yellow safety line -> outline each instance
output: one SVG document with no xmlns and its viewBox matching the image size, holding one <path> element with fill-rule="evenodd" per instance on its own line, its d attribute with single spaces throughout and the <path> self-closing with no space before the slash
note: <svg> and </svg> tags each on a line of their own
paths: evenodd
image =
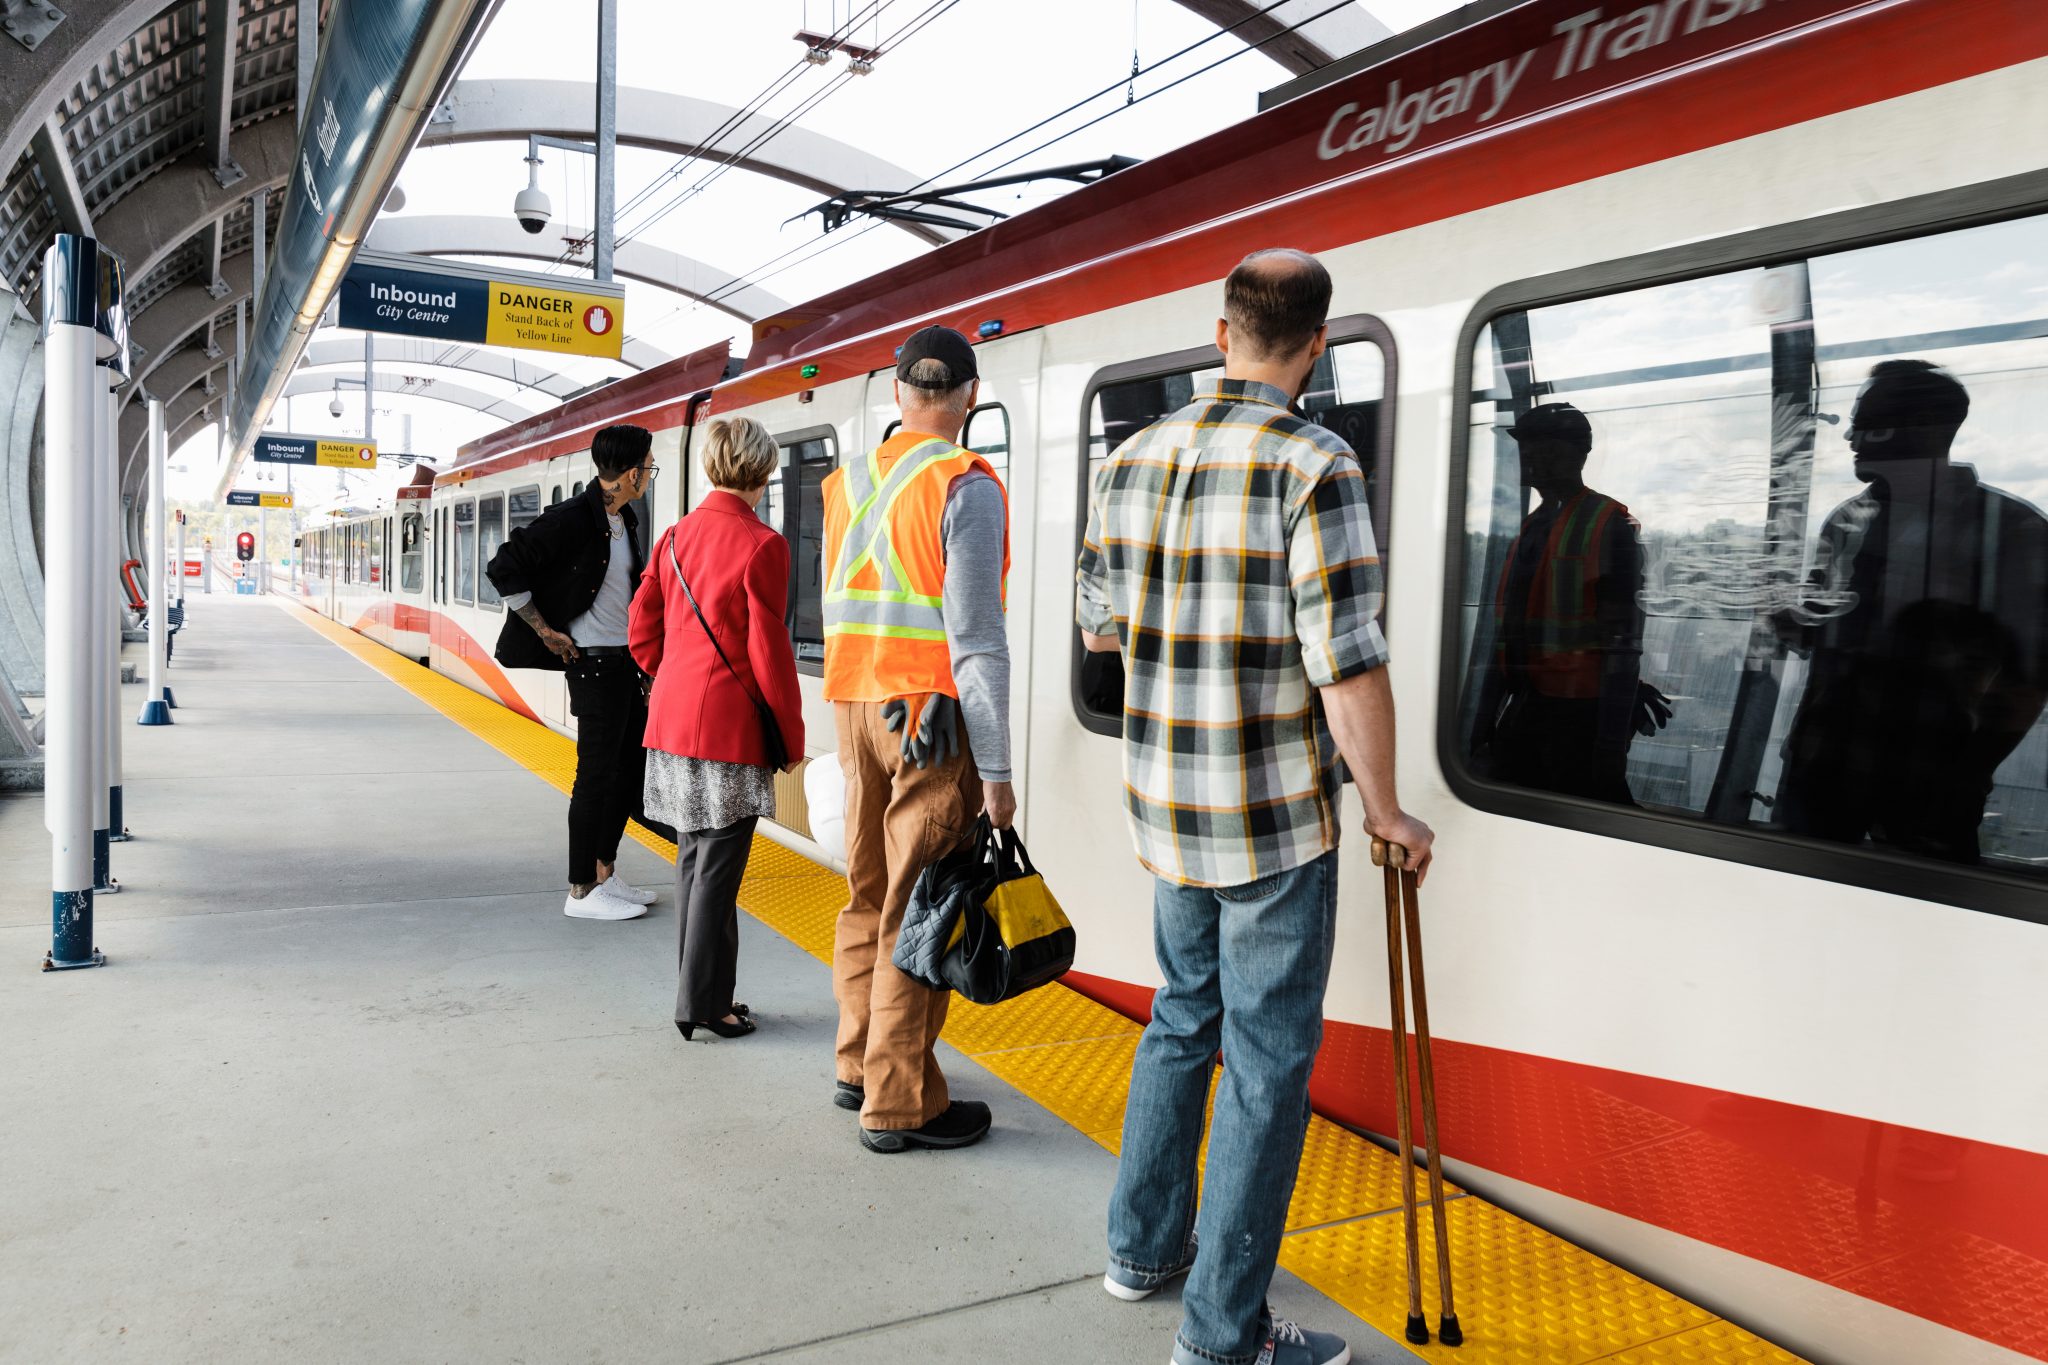
<svg viewBox="0 0 2048 1365">
<path fill-rule="evenodd" d="M 1452 1244 L 1453 1283 L 1466 1340 L 1462 1348 L 1406 1347 L 1426 1360 L 1471 1365 L 1540 1362 L 1547 1365 L 1710 1365 L 1726 1362 L 1802 1365 L 1798 1357 L 1479 1198 L 1455 1189 L 1444 1206 Z M 1311 1118 L 1279 1263 L 1398 1342 L 1407 1316 L 1399 1158 L 1355 1133 L 1318 1116 Z M 953 1047 L 1113 1152 L 1117 1150 L 1139 1024 L 1057 983 L 995 1008 L 954 1001 L 943 1036 Z M 576 746 L 567 737 L 286 599 L 299 619 L 565 794 L 573 782 Z M 741 908 L 829 965 L 837 916 L 846 899 L 841 876 L 757 835 L 740 893 Z M 1420 1219 L 1426 1312 L 1433 1329 L 1438 1311 L 1432 1223 Z M 676 846 L 633 824 L 629 832 L 643 845 L 673 862 Z"/>
</svg>

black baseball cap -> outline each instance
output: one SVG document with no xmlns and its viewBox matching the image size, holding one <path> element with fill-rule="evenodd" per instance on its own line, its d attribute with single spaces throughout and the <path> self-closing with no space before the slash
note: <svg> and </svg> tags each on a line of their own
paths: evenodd
<svg viewBox="0 0 2048 1365">
<path fill-rule="evenodd" d="M 967 338 L 955 330 L 939 325 L 930 325 L 912 334 L 897 352 L 896 376 L 899 381 L 925 390 L 940 391 L 953 389 L 979 377 L 975 354 Z M 944 383 L 915 381 L 910 378 L 911 369 L 917 362 L 935 359 L 946 366 L 949 377 Z"/>
<path fill-rule="evenodd" d="M 1589 422 L 1581 411 L 1569 403 L 1559 402 L 1539 405 L 1531 409 L 1508 428 L 1508 434 L 1519 441 L 1531 439 L 1553 439 L 1570 441 L 1591 448 L 1592 434 Z"/>
</svg>

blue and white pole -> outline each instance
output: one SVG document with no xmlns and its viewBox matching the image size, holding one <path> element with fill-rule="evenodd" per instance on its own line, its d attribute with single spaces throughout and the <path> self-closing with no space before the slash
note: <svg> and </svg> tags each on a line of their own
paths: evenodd
<svg viewBox="0 0 2048 1365">
<path fill-rule="evenodd" d="M 149 675 L 145 701 L 137 722 L 145 727 L 173 724 L 166 698 L 166 604 L 173 580 L 168 562 L 164 489 L 166 458 L 166 435 L 162 402 L 153 398 L 148 400 L 148 445 L 149 473 L 148 514 L 150 570 L 148 588 Z"/>
<path fill-rule="evenodd" d="M 106 710 L 108 769 L 109 843 L 129 840 L 124 814 L 123 785 L 125 723 L 122 719 L 121 684 L 121 656 L 127 598 L 120 569 L 127 558 L 119 473 L 118 439 L 120 402 L 117 387 L 126 377 L 111 363 L 102 367 L 105 378 L 103 444 L 101 459 L 103 508 L 108 540 L 104 567 L 110 579 L 106 596 L 108 651 L 108 667 L 101 680 L 106 693 Z M 119 891 L 119 884 L 110 873 L 96 891 Z"/>
<path fill-rule="evenodd" d="M 52 837 L 52 946 L 43 964 L 46 971 L 104 965 L 105 959 L 93 944 L 95 773 L 92 764 L 93 661 L 96 637 L 92 632 L 94 475 L 101 378 L 97 371 L 98 245 L 90 238 L 60 233 L 45 254 L 43 272 L 46 648 L 45 820 Z"/>
</svg>

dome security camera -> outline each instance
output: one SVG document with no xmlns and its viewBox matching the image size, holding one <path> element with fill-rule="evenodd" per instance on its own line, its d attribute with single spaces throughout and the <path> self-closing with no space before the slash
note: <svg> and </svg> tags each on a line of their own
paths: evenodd
<svg viewBox="0 0 2048 1365">
<path fill-rule="evenodd" d="M 515 197 L 513 212 L 520 226 L 529 234 L 537 234 L 544 230 L 551 218 L 551 204 L 546 194 L 538 188 L 530 186 Z"/>
<path fill-rule="evenodd" d="M 330 399 L 328 407 L 329 415 L 335 418 L 341 418 L 343 409 L 342 405 L 337 395 Z"/>
<path fill-rule="evenodd" d="M 529 166 L 529 185 L 515 196 L 513 209 L 514 215 L 520 226 L 529 234 L 539 234 L 545 227 L 552 217 L 551 203 L 547 195 L 538 187 L 537 179 L 541 161 L 536 153 L 524 158 Z"/>
</svg>

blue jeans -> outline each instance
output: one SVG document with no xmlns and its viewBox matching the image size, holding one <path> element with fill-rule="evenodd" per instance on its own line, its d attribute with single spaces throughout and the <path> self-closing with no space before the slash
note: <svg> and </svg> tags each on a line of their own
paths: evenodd
<svg viewBox="0 0 2048 1365">
<path fill-rule="evenodd" d="M 1199 1359 L 1234 1365 L 1253 1360 L 1309 1117 L 1308 1082 L 1322 1034 L 1322 1007 L 1332 961 L 1338 860 L 1334 851 L 1307 865 L 1234 888 L 1203 888 L 1158 881 L 1155 888 L 1155 955 L 1165 979 L 1137 1051 L 1124 1123 L 1121 1161 L 1108 1221 L 1110 1258 L 1142 1279 L 1166 1279 L 1200 1245 L 1185 1287 L 1180 1346 Z M 1211 1070 L 1219 1044 L 1226 1060 L 1215 1103 L 1205 1186 L 1197 1209 L 1197 1162 Z"/>
</svg>

